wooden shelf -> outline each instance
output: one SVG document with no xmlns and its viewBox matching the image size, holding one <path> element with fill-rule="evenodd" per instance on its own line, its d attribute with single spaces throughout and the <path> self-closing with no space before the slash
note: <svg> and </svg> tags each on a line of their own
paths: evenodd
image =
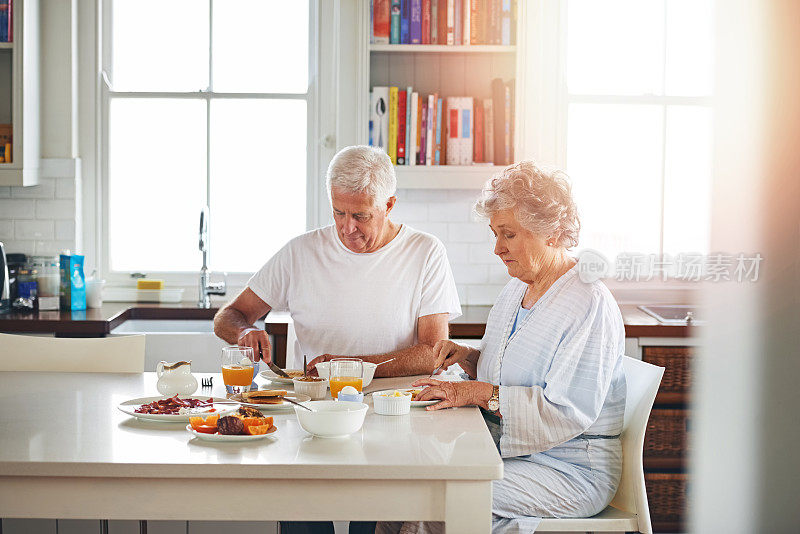
<svg viewBox="0 0 800 534">
<path fill-rule="evenodd" d="M 368 46 L 370 52 L 433 53 L 516 53 L 516 46 L 492 45 L 422 45 L 396 44 L 372 44 Z"/>
<path fill-rule="evenodd" d="M 413 189 L 481 189 L 487 180 L 506 167 L 502 166 L 484 165 L 457 166 L 453 165 L 421 166 L 402 166 L 395 166 L 397 178 L 397 188 L 402 189 L 406 188 Z"/>
</svg>

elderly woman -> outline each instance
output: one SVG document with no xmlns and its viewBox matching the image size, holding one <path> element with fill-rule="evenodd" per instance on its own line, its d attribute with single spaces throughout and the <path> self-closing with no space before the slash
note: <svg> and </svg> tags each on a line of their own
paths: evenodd
<svg viewBox="0 0 800 534">
<path fill-rule="evenodd" d="M 438 362 L 445 368 L 458 363 L 473 380 L 457 383 L 423 379 L 414 384 L 429 386 L 420 393 L 420 400 L 442 399 L 428 410 L 470 405 L 479 406 L 504 460 L 504 477 L 493 486 L 493 532 L 532 532 L 542 517 L 588 517 L 601 511 L 615 495 L 621 473 L 621 448 L 619 435 L 622 430 L 626 388 L 622 362 L 625 335 L 620 310 L 603 282 L 584 283 L 579 279 L 575 260 L 566 252 L 578 242 L 579 219 L 564 173 L 543 171 L 530 161 L 510 166 L 486 184 L 474 209 L 486 219 L 496 239 L 494 253 L 504 262 L 512 279 L 501 292 L 490 313 L 479 350 L 444 340 L 437 344 Z M 440 523 L 405 523 L 401 532 L 442 531 Z M 382 531 L 397 530 L 390 525 L 381 524 Z"/>
</svg>

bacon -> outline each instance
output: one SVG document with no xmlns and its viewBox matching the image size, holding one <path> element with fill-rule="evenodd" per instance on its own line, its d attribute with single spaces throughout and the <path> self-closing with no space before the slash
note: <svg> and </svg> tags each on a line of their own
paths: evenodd
<svg viewBox="0 0 800 534">
<path fill-rule="evenodd" d="M 213 398 L 208 398 L 207 400 L 197 399 L 180 399 L 177 394 L 175 396 L 164 399 L 154 401 L 150 403 L 144 404 L 135 410 L 135 413 L 160 414 L 169 415 L 176 415 L 181 408 L 192 408 L 213 407 Z"/>
</svg>

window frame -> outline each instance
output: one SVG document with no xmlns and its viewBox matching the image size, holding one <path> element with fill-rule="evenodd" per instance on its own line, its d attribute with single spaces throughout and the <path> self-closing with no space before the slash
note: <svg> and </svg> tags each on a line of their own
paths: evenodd
<svg viewBox="0 0 800 534">
<path fill-rule="evenodd" d="M 97 268 L 100 275 L 113 285 L 129 284 L 135 272 L 146 273 L 148 277 L 162 279 L 171 286 L 185 288 L 183 300 L 190 301 L 195 298 L 191 291 L 196 291 L 202 262 L 200 250 L 197 254 L 197 269 L 190 271 L 112 271 L 110 263 L 109 246 L 109 110 L 112 98 L 167 98 L 205 100 L 206 106 L 206 197 L 210 199 L 210 119 L 211 101 L 220 99 L 304 100 L 307 104 L 306 214 L 306 230 L 317 226 L 320 210 L 319 177 L 320 159 L 318 122 L 320 89 L 319 63 L 320 37 L 319 29 L 320 11 L 319 0 L 309 0 L 309 28 L 308 85 L 306 93 L 239 93 L 217 92 L 208 89 L 192 92 L 113 91 L 113 66 L 111 62 L 112 0 L 98 0 L 98 40 L 97 45 L 99 76 L 97 120 L 97 137 L 99 188 L 94 199 L 100 209 L 96 216 L 101 226 L 96 233 Z M 225 273 L 228 286 L 228 298 L 233 296 L 232 292 L 245 286 L 252 273 L 248 272 Z M 212 72 L 213 9 L 215 0 L 209 0 L 209 77 Z M 214 271 L 212 279 L 222 279 L 222 272 Z M 213 254 L 213 243 L 209 243 L 209 257 Z"/>
<path fill-rule="evenodd" d="M 613 95 L 570 94 L 567 87 L 568 15 L 567 2 L 540 2 L 528 9 L 524 23 L 529 37 L 524 54 L 527 59 L 523 74 L 526 85 L 526 95 L 532 102 L 524 117 L 527 127 L 523 149 L 524 157 L 533 159 L 544 164 L 566 169 L 567 159 L 567 130 L 569 105 L 573 103 L 606 104 L 647 104 L 660 106 L 662 113 L 662 138 L 661 155 L 659 253 L 663 253 L 664 240 L 665 182 L 666 115 L 668 106 L 673 105 L 708 107 L 713 112 L 713 96 Z M 662 300 L 667 303 L 674 298 L 680 299 L 689 290 L 699 290 L 699 284 L 678 279 L 639 281 L 619 281 L 610 276 L 604 280 L 622 302 L 629 299 L 636 301 L 646 294 L 648 299 Z M 662 70 L 666 71 L 666 47 L 662 59 Z M 662 94 L 666 79 L 662 76 Z M 675 295 L 664 296 L 663 290 Z"/>
</svg>

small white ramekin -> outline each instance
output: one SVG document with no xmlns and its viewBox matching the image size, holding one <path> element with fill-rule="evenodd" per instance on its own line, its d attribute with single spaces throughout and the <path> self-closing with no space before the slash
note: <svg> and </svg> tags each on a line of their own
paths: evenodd
<svg viewBox="0 0 800 534">
<path fill-rule="evenodd" d="M 404 415 L 409 413 L 410 409 L 412 396 L 410 393 L 399 396 L 393 396 L 382 394 L 377 394 L 373 393 L 373 406 L 376 414 L 385 415 Z"/>
<path fill-rule="evenodd" d="M 294 390 L 296 394 L 304 394 L 310 396 L 312 400 L 321 400 L 325 399 L 329 382 L 326 378 L 318 381 L 304 381 L 298 378 L 294 378 L 292 381 L 294 386 Z"/>
</svg>

